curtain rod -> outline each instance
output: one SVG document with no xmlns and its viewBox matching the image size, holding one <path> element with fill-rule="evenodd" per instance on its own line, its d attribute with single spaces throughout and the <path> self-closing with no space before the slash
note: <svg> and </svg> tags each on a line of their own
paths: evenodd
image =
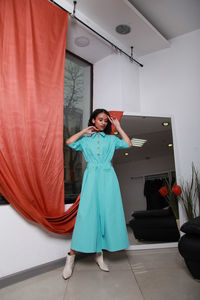
<svg viewBox="0 0 200 300">
<path fill-rule="evenodd" d="M 75 0 L 74 2 L 74 6 L 73 13 L 72 13 L 65 9 L 53 0 L 47 0 L 50 2 L 61 8 L 63 10 L 69 13 L 70 16 L 79 22 L 93 32 L 104 40 L 108 43 L 113 47 L 128 57 L 132 63 L 133 61 L 142 67 L 143 67 L 143 64 L 142 64 L 133 58 L 133 47 L 131 47 L 131 56 L 129 55 L 117 46 L 114 44 L 109 40 L 103 36 L 95 30 L 89 26 L 81 20 L 75 16 L 75 7 L 77 2 Z"/>
</svg>

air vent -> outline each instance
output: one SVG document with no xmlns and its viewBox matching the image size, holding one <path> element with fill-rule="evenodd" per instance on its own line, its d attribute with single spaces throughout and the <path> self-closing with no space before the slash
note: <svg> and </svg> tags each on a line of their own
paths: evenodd
<svg viewBox="0 0 200 300">
<path fill-rule="evenodd" d="M 140 139 L 132 138 L 131 141 L 133 146 L 138 147 L 142 147 L 147 141 L 148 140 Z"/>
<path fill-rule="evenodd" d="M 130 33 L 131 29 L 131 27 L 130 26 L 125 24 L 121 24 L 121 25 L 116 26 L 116 32 L 120 34 L 126 34 Z"/>
<path fill-rule="evenodd" d="M 88 46 L 90 42 L 88 38 L 84 36 L 80 36 L 80 37 L 75 38 L 75 44 L 79 47 L 84 47 Z"/>
</svg>

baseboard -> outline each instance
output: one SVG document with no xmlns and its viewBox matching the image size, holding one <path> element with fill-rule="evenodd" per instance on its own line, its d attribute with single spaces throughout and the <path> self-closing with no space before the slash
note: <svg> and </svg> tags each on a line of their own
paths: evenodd
<svg viewBox="0 0 200 300">
<path fill-rule="evenodd" d="M 66 258 L 63 258 L 50 262 L 31 268 L 12 274 L 4 277 L 0 278 L 0 289 L 19 282 L 27 279 L 50 271 L 60 267 L 63 266 L 64 266 Z"/>
<path fill-rule="evenodd" d="M 148 250 L 155 249 L 172 248 L 177 248 L 178 246 L 178 242 L 171 242 L 169 243 L 159 243 L 151 244 L 131 245 L 125 250 Z"/>
</svg>

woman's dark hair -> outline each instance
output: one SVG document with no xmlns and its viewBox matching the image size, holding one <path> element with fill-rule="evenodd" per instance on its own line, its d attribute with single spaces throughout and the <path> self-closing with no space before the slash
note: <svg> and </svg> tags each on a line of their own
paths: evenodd
<svg viewBox="0 0 200 300">
<path fill-rule="evenodd" d="M 97 115 L 101 113 L 104 113 L 110 117 L 110 116 L 109 112 L 104 109 L 97 109 L 93 111 L 88 122 L 88 126 L 94 126 L 93 122 L 92 124 L 92 119 L 96 119 Z M 108 118 L 108 123 L 105 129 L 104 128 L 104 132 L 107 134 L 110 134 L 111 132 L 111 123 Z"/>
</svg>

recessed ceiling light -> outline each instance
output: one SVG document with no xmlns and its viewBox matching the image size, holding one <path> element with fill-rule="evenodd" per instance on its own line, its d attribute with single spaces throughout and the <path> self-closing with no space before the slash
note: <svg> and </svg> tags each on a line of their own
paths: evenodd
<svg viewBox="0 0 200 300">
<path fill-rule="evenodd" d="M 144 139 L 140 139 L 132 138 L 131 141 L 133 146 L 137 147 L 141 147 L 148 141 Z"/>
<path fill-rule="evenodd" d="M 117 26 L 116 27 L 115 29 L 117 33 L 122 34 L 126 34 L 130 33 L 131 29 L 132 28 L 128 25 L 124 24 L 121 24 Z"/>
<path fill-rule="evenodd" d="M 125 156 L 128 156 L 128 152 L 125 152 Z"/>
<path fill-rule="evenodd" d="M 172 147 L 173 145 L 174 144 L 170 143 L 169 142 L 168 147 Z"/>
<path fill-rule="evenodd" d="M 169 122 L 163 122 L 162 125 L 165 126 L 169 126 Z"/>
<path fill-rule="evenodd" d="M 89 40 L 90 39 L 84 36 L 80 36 L 80 37 L 75 38 L 75 44 L 79 47 L 84 47 L 88 46 L 90 42 Z"/>
</svg>

